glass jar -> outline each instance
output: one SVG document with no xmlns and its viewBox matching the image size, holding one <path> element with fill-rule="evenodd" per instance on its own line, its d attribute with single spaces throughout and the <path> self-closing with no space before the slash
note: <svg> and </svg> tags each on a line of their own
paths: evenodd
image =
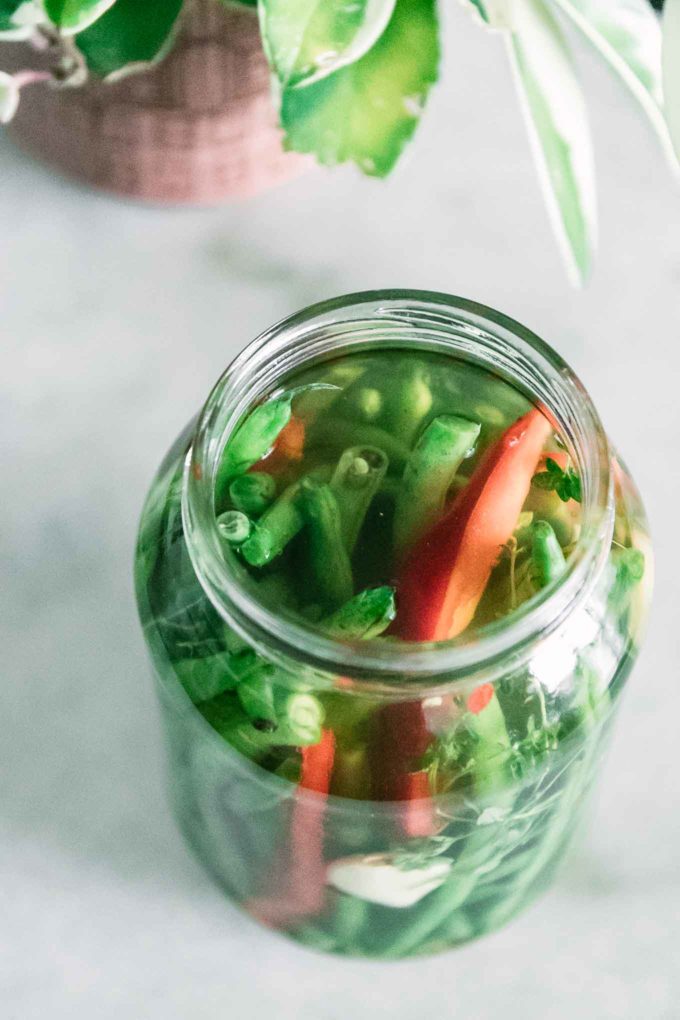
<svg viewBox="0 0 680 1020">
<path fill-rule="evenodd" d="M 280 323 L 250 344 L 222 375 L 199 416 L 172 446 L 153 483 L 142 516 L 136 561 L 139 610 L 156 677 L 169 751 L 171 793 L 179 826 L 203 863 L 233 900 L 264 923 L 306 944 L 340 954 L 393 958 L 435 952 L 466 942 L 506 923 L 547 887 L 570 839 L 600 763 L 613 716 L 637 651 L 650 596 L 652 561 L 643 507 L 632 480 L 610 446 L 588 395 L 567 365 L 541 340 L 507 317 L 469 301 L 427 292 L 390 291 L 355 295 L 319 304 Z M 244 414 L 294 370 L 344 354 L 381 348 L 435 351 L 485 367 L 538 404 L 563 435 L 582 482 L 581 531 L 562 577 L 508 617 L 468 637 L 424 645 L 385 641 L 343 644 L 262 603 L 224 557 L 214 507 L 215 477 L 225 444 Z M 301 781 L 297 743 L 323 748 L 338 718 L 343 720 L 345 771 L 393 751 L 422 756 L 429 743 L 459 764 L 446 784 L 433 778 L 420 796 L 388 800 L 354 796 L 346 776 L 342 795 Z M 252 652 L 279 702 L 288 705 L 290 733 L 273 735 L 234 714 L 230 699 L 239 680 L 231 666 L 244 649 Z M 492 710 L 469 712 L 471 693 L 494 694 Z M 414 716 L 419 719 L 421 747 L 409 749 Z"/>
</svg>

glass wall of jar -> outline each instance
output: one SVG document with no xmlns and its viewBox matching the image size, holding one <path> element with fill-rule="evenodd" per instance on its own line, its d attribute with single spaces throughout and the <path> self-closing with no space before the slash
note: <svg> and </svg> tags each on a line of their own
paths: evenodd
<svg viewBox="0 0 680 1020">
<path fill-rule="evenodd" d="M 269 926 L 314 947 L 345 954 L 389 959 L 439 951 L 487 933 L 511 919 L 546 887 L 564 853 L 599 765 L 613 715 L 638 648 L 650 593 L 652 562 L 644 511 L 636 487 L 610 445 L 588 395 L 567 365 L 545 344 L 518 323 L 477 304 L 439 294 L 395 291 L 355 295 L 312 307 L 270 329 L 238 356 L 216 385 L 198 418 L 173 445 L 153 482 L 142 516 L 136 562 L 138 605 L 155 672 L 169 748 L 171 794 L 181 830 L 209 871 L 238 904 Z M 374 525 L 393 527 L 394 515 L 418 531 L 433 507 L 409 508 L 409 465 L 426 427 L 441 416 L 462 416 L 488 444 L 483 462 L 448 479 L 446 508 L 462 498 L 478 531 L 504 512 L 514 514 L 507 540 L 492 553 L 504 572 L 493 599 L 477 599 L 462 627 L 419 632 L 419 621 L 429 613 L 428 562 L 447 569 L 447 545 L 411 558 L 416 624 L 398 631 L 409 597 L 403 571 L 373 564 L 386 550 L 353 533 L 352 560 L 318 543 L 314 513 L 325 514 L 319 492 L 332 488 L 348 445 L 360 475 L 382 464 L 372 491 Z M 515 413 L 547 419 L 553 456 L 534 454 L 519 514 L 504 486 L 494 495 L 489 465 L 518 443 Z M 559 538 L 557 575 L 541 562 L 537 527 Z M 298 504 L 303 466 L 320 506 L 306 515 Z M 417 366 L 397 412 L 394 396 L 415 356 Z M 267 546 L 272 505 L 285 534 Z M 259 552 L 245 561 L 243 541 L 256 534 Z M 392 429 L 380 418 L 392 400 Z M 297 416 L 306 449 L 289 422 Z M 289 463 L 279 440 L 286 425 Z M 353 631 L 359 609 L 363 630 Z"/>
</svg>

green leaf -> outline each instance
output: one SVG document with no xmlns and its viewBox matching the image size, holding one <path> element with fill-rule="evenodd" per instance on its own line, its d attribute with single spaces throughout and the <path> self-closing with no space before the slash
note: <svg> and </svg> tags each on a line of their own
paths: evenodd
<svg viewBox="0 0 680 1020">
<path fill-rule="evenodd" d="M 646 0 L 554 0 L 620 77 L 639 101 L 651 121 L 668 153 L 672 153 L 672 146 L 663 111 L 661 58 L 662 48 L 662 36 L 659 18 Z"/>
<path fill-rule="evenodd" d="M 52 22 L 64 34 L 74 34 L 87 28 L 106 12 L 117 0 L 44 0 L 45 11 Z"/>
<path fill-rule="evenodd" d="M 116 0 L 113 6 L 92 25 L 76 37 L 77 44 L 84 56 L 90 70 L 101 77 L 117 76 L 137 66 L 152 63 L 163 57 L 171 44 L 176 23 L 184 0 L 145 0 L 141 5 L 139 0 Z"/>
<path fill-rule="evenodd" d="M 367 54 L 354 64 L 342 68 L 327 78 L 303 88 L 285 88 L 282 95 L 281 120 L 287 149 L 314 154 L 321 164 L 332 165 L 353 161 L 368 175 L 385 176 L 391 171 L 406 143 L 413 134 L 430 86 L 436 81 L 439 57 L 438 28 L 434 0 L 398 0 L 391 21 L 382 36 Z"/>
<path fill-rule="evenodd" d="M 11 29 L 15 26 L 14 17 L 17 11 L 22 5 L 25 0 L 0 0 L 0 30 Z"/>
<path fill-rule="evenodd" d="M 475 12 L 479 19 L 490 29 L 507 29 L 511 27 L 513 9 L 511 0 L 462 0 L 462 2 Z"/>
<path fill-rule="evenodd" d="M 34 31 L 36 25 L 45 20 L 45 16 L 39 4 L 33 0 L 0 0 L 0 41 L 16 41 L 30 38 Z"/>
<path fill-rule="evenodd" d="M 385 30 L 395 7 L 395 0 L 354 0 L 350 3 L 345 0 L 261 0 L 259 7 L 263 43 L 270 63 L 280 82 L 285 86 L 316 81 L 359 59 L 370 49 Z"/>
<path fill-rule="evenodd" d="M 663 87 L 668 127 L 676 153 L 680 159 L 680 0 L 666 0 L 663 16 Z"/>
<path fill-rule="evenodd" d="M 588 271 L 596 237 L 596 204 L 593 159 L 585 104 L 569 51 L 559 27 L 549 10 L 538 0 L 518 0 L 514 9 L 512 33 L 508 37 L 509 52 L 537 166 L 549 213 L 572 281 L 576 284 L 582 283 Z"/>
<path fill-rule="evenodd" d="M 556 482 L 554 475 L 547 471 L 545 472 L 540 472 L 533 476 L 532 483 L 537 488 L 550 491 L 554 490 Z"/>
</svg>

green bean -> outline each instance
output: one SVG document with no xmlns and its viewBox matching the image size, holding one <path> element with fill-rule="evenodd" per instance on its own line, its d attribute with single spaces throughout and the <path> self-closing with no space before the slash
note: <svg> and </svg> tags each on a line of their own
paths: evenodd
<svg viewBox="0 0 680 1020">
<path fill-rule="evenodd" d="M 304 519 L 298 506 L 298 499 L 300 491 L 300 483 L 294 483 L 284 491 L 255 524 L 249 537 L 240 549 L 242 555 L 251 566 L 262 567 L 280 555 L 288 544 L 303 527 Z"/>
<path fill-rule="evenodd" d="M 377 447 L 383 451 L 389 460 L 391 468 L 402 468 L 409 456 L 409 448 L 407 444 L 384 429 L 372 424 L 361 424 L 338 417 L 320 419 L 310 428 L 306 447 L 308 451 L 321 448 L 326 452 L 341 452 L 348 447 L 357 445 Z"/>
<path fill-rule="evenodd" d="M 344 949 L 353 950 L 357 939 L 366 919 L 368 907 L 366 902 L 357 897 L 342 893 L 338 893 L 334 903 L 333 920 L 333 926 L 336 942 L 336 949 Z"/>
<path fill-rule="evenodd" d="M 338 390 L 337 386 L 327 383 L 311 383 L 290 390 L 266 401 L 255 408 L 238 427 L 226 445 L 217 474 L 215 489 L 216 506 L 220 508 L 224 501 L 231 481 L 238 476 L 246 473 L 250 467 L 269 453 L 281 432 L 289 422 L 292 414 L 292 401 L 297 397 L 318 390 Z"/>
<path fill-rule="evenodd" d="M 476 789 L 481 794 L 505 781 L 509 781 L 508 768 L 511 745 L 504 715 L 495 691 L 485 707 L 475 714 L 470 715 L 468 726 L 478 739 L 474 751 L 474 768 L 472 774 Z"/>
<path fill-rule="evenodd" d="M 277 712 L 284 732 L 292 738 L 291 742 L 297 745 L 311 745 L 317 743 L 321 738 L 321 726 L 323 722 L 324 714 L 321 704 L 314 695 L 307 693 L 292 693 L 286 692 L 277 702 Z"/>
<path fill-rule="evenodd" d="M 403 374 L 401 381 L 391 388 L 385 397 L 385 413 L 386 424 L 397 435 L 401 436 L 409 445 L 424 418 L 431 409 L 433 401 L 432 393 L 427 379 L 427 375 L 422 365 L 416 365 Z"/>
<path fill-rule="evenodd" d="M 251 758 L 258 759 L 274 747 L 296 747 L 312 745 L 321 740 L 321 724 L 323 720 L 323 711 L 319 702 L 313 695 L 287 693 L 281 698 L 277 686 L 276 709 L 278 724 L 275 730 L 259 729 L 254 726 L 237 699 L 230 693 L 222 695 L 200 704 L 200 711 L 211 725 L 238 751 Z"/>
<path fill-rule="evenodd" d="M 238 684 L 236 691 L 240 703 L 246 714 L 258 730 L 274 732 L 279 726 L 274 700 L 274 690 L 272 681 L 273 667 L 263 665 Z"/>
<path fill-rule="evenodd" d="M 300 506 L 309 531 L 309 552 L 311 569 L 318 589 L 323 598 L 332 606 L 338 606 L 351 599 L 353 590 L 352 569 L 347 551 L 342 539 L 342 525 L 339 507 L 330 485 L 316 483 L 306 478 L 300 488 Z"/>
<path fill-rule="evenodd" d="M 566 567 L 566 561 L 562 549 L 553 529 L 549 523 L 541 519 L 531 525 L 531 544 L 532 578 L 540 589 L 552 583 L 562 576 Z"/>
<path fill-rule="evenodd" d="M 363 386 L 352 394 L 351 400 L 359 417 L 364 421 L 370 422 L 376 419 L 380 413 L 383 405 L 383 400 L 380 391 L 376 388 L 368 386 Z"/>
<path fill-rule="evenodd" d="M 217 518 L 217 526 L 221 537 L 230 545 L 241 545 L 249 536 L 251 532 L 251 523 L 245 514 L 237 510 L 231 510 L 223 513 Z"/>
<path fill-rule="evenodd" d="M 267 509 L 274 499 L 276 491 L 276 483 L 272 476 L 264 472 L 257 472 L 240 476 L 233 481 L 229 488 L 230 498 L 235 508 L 250 516 L 258 516 Z"/>
<path fill-rule="evenodd" d="M 172 664 L 172 669 L 179 679 L 192 701 L 196 703 L 209 700 L 219 694 L 234 689 L 236 682 L 230 667 L 231 657 L 229 653 L 220 653 L 200 659 L 187 659 L 176 661 Z"/>
<path fill-rule="evenodd" d="M 418 949 L 423 942 L 434 934 L 441 925 L 450 920 L 451 916 L 465 901 L 476 884 L 477 878 L 474 870 L 459 872 L 456 868 L 444 884 L 425 898 L 409 924 L 405 920 L 396 928 L 394 933 L 384 946 L 376 947 L 376 955 L 393 959 L 408 955 Z"/>
<path fill-rule="evenodd" d="M 388 459 L 381 449 L 370 446 L 354 446 L 344 451 L 340 458 L 330 484 L 339 506 L 341 517 L 342 534 L 348 553 L 352 553 L 369 506 L 387 471 Z"/>
<path fill-rule="evenodd" d="M 232 479 L 243 474 L 270 451 L 280 433 L 290 420 L 292 412 L 292 402 L 293 392 L 289 391 L 256 407 L 241 424 L 226 445 L 218 471 L 215 488 L 216 492 L 216 503 L 219 507 Z"/>
<path fill-rule="evenodd" d="M 352 598 L 332 614 L 321 621 L 320 626 L 326 635 L 339 640 L 366 640 L 377 636 L 383 632 L 395 618 L 396 610 L 394 589 L 388 586 L 364 590 Z"/>
<path fill-rule="evenodd" d="M 472 451 L 480 431 L 480 425 L 458 416 L 442 415 L 433 419 L 423 432 L 409 458 L 404 473 L 403 482 L 397 496 L 394 521 L 395 549 L 402 556 L 436 520 L 443 510 L 447 493 L 463 460 Z"/>
</svg>

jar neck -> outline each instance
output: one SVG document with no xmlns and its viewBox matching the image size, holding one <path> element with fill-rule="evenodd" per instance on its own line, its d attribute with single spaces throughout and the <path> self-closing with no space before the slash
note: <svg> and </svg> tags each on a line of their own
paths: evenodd
<svg viewBox="0 0 680 1020">
<path fill-rule="evenodd" d="M 301 664 L 325 677 L 338 675 L 355 679 L 361 691 L 405 696 L 475 679 L 489 679 L 507 670 L 510 659 L 520 664 L 539 640 L 560 625 L 588 596 L 606 560 L 613 530 L 613 501 L 608 440 L 586 390 L 567 364 L 546 344 L 521 325 L 491 309 L 460 298 L 420 291 L 384 291 L 356 294 L 315 305 L 279 323 L 253 341 L 224 372 L 204 406 L 187 460 L 183 498 L 183 514 L 187 544 L 196 573 L 210 600 L 228 624 L 265 656 L 286 665 Z M 506 380 L 544 411 L 563 438 L 582 478 L 581 531 L 563 576 L 511 615 L 473 636 L 432 644 L 372 641 L 345 645 L 277 614 L 256 600 L 224 557 L 214 511 L 215 479 L 225 444 L 244 414 L 298 369 L 339 356 L 379 348 L 424 350 L 464 359 Z"/>
</svg>

